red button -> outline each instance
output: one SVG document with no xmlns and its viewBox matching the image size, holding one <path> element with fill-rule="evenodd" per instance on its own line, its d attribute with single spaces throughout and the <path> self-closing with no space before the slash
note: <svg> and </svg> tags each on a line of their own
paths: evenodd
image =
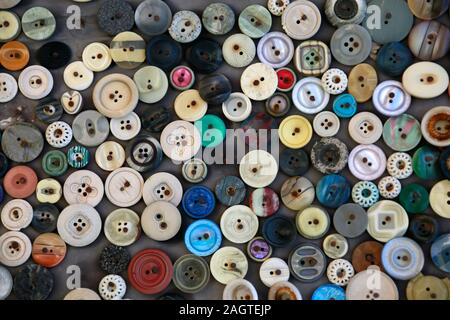
<svg viewBox="0 0 450 320">
<path fill-rule="evenodd" d="M 32 195 L 35 191 L 38 180 L 37 176 L 35 172 L 32 168 L 25 166 L 17 166 L 10 169 L 5 176 L 3 182 L 4 188 L 7 194 L 13 198 L 17 198 L 21 199 L 26 198 Z"/>
<path fill-rule="evenodd" d="M 289 68 L 281 68 L 276 71 L 277 72 L 278 82 L 278 90 L 283 91 L 291 91 L 296 83 L 296 76 L 293 70 Z"/>
<path fill-rule="evenodd" d="M 173 266 L 171 261 L 165 252 L 157 249 L 147 249 L 139 252 L 132 258 L 128 268 L 128 278 L 134 288 L 140 292 L 146 294 L 156 294 L 162 292 L 170 284 L 173 273 Z"/>
</svg>

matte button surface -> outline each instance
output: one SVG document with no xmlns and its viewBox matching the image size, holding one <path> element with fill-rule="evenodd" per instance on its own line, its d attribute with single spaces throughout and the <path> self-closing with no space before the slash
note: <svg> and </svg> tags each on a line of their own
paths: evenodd
<svg viewBox="0 0 450 320">
<path fill-rule="evenodd" d="M 98 289 L 102 298 L 105 300 L 121 300 L 125 294 L 126 290 L 126 285 L 125 281 L 121 276 L 117 275 L 107 275 L 101 279 Z"/>
<path fill-rule="evenodd" d="M 450 180 L 442 180 L 435 184 L 431 190 L 430 193 L 429 199 L 431 207 L 435 213 L 444 218 L 450 218 L 450 213 L 448 210 L 450 198 Z"/>
<path fill-rule="evenodd" d="M 401 115 L 393 118 L 389 118 L 384 125 L 383 132 L 383 139 L 388 146 L 392 149 L 396 151 L 409 151 L 413 149 L 418 145 L 420 141 L 422 136 L 419 123 L 413 116 L 406 114 Z"/>
<path fill-rule="evenodd" d="M 352 174 L 357 178 L 361 180 L 375 180 L 381 176 L 384 172 L 386 167 L 386 157 L 382 149 L 381 149 L 375 145 L 359 145 L 353 149 L 349 155 L 348 164 L 349 168 Z"/>
<path fill-rule="evenodd" d="M 208 32 L 214 35 L 223 35 L 231 31 L 235 23 L 235 15 L 232 9 L 227 4 L 221 3 L 212 3 L 207 6 L 204 10 L 202 14 L 202 19 L 203 25 Z"/>
<path fill-rule="evenodd" d="M 184 240 L 186 246 L 189 251 L 198 256 L 208 256 L 212 254 L 220 247 L 222 240 L 222 235 L 220 230 L 218 226 L 211 220 L 201 219 L 194 222 L 190 224 L 185 233 Z"/>
<path fill-rule="evenodd" d="M 223 57 L 226 62 L 231 66 L 237 68 L 245 67 L 249 65 L 253 60 L 256 54 L 256 47 L 252 39 L 248 35 L 240 33 L 236 33 L 228 37 L 224 42 L 222 48 Z"/>
<path fill-rule="evenodd" d="M 60 183 L 55 179 L 50 178 L 46 178 L 39 181 L 36 187 L 36 196 L 37 200 L 41 203 L 49 203 L 53 204 L 58 202 L 62 195 L 62 187 Z"/>
<path fill-rule="evenodd" d="M 390 155 L 387 161 L 387 170 L 390 175 L 395 177 L 398 179 L 405 179 L 409 177 L 413 173 L 412 160 L 411 156 L 409 154 L 402 152 L 397 152 Z"/>
<path fill-rule="evenodd" d="M 37 231 L 41 233 L 52 232 L 56 229 L 57 220 L 59 213 L 59 211 L 57 207 L 51 204 L 40 204 L 33 207 L 33 218 L 31 222 L 31 226 Z"/>
<path fill-rule="evenodd" d="M 52 91 L 53 87 L 53 77 L 51 73 L 45 68 L 37 65 L 33 65 L 28 67 L 21 72 L 19 76 L 18 83 L 19 88 L 22 94 L 26 97 L 33 100 L 39 100 L 45 97 Z"/>
<path fill-rule="evenodd" d="M 15 166 L 8 171 L 5 176 L 3 180 L 3 186 L 6 193 L 10 196 L 14 198 L 18 198 L 22 199 L 31 196 L 35 191 L 38 179 L 36 173 L 32 168 L 25 166 Z"/>
<path fill-rule="evenodd" d="M 64 188 L 63 192 L 65 200 L 70 204 L 88 204 L 92 206 L 95 206 L 99 204 L 103 197 L 104 192 L 104 188 L 103 183 L 100 177 L 95 173 L 91 171 L 85 170 L 77 170 L 67 177 L 64 184 Z"/>
<path fill-rule="evenodd" d="M 255 190 L 250 194 L 249 201 L 249 206 L 257 216 L 262 217 L 266 217 L 270 216 L 274 214 L 278 211 L 279 207 L 279 198 L 275 191 L 271 189 L 266 187 L 267 188 L 260 188 Z"/>
<path fill-rule="evenodd" d="M 386 199 L 393 199 L 397 197 L 400 193 L 402 188 L 400 182 L 397 178 L 389 176 L 386 176 L 381 179 L 378 184 L 378 188 L 381 196 L 385 198 Z"/>
<path fill-rule="evenodd" d="M 66 244 L 60 237 L 60 236 L 54 233 L 45 233 L 41 234 L 34 240 L 32 248 L 32 257 L 35 263 L 45 267 L 50 268 L 54 267 L 58 265 L 64 260 L 67 250 Z"/>
<path fill-rule="evenodd" d="M 371 47 L 371 38 L 369 32 L 361 26 L 354 24 L 349 24 L 339 27 L 334 33 L 331 39 L 330 48 L 334 58 L 342 64 L 352 66 L 361 63 L 367 59 L 370 53 Z"/>
<path fill-rule="evenodd" d="M 315 169 L 325 174 L 338 173 L 344 169 L 347 163 L 348 155 L 348 151 L 347 147 L 343 142 L 336 138 L 322 138 L 313 145 L 311 152 L 311 161 Z"/>
<path fill-rule="evenodd" d="M 80 61 L 75 61 L 70 64 L 65 68 L 63 76 L 65 84 L 70 88 L 74 90 L 82 91 L 90 87 L 94 79 L 94 75 L 92 71 L 86 67 L 84 63 Z"/>
<path fill-rule="evenodd" d="M 177 259 L 174 265 L 174 273 L 173 278 L 174 284 L 180 291 L 193 294 L 202 291 L 208 283 L 210 279 L 210 271 L 208 263 L 202 258 L 194 255 L 188 254 L 190 255 L 184 255 Z"/>
<path fill-rule="evenodd" d="M 222 74 L 216 73 L 204 77 L 200 80 L 198 84 L 200 96 L 209 104 L 216 105 L 220 105 L 228 99 L 231 93 L 232 89 L 231 82 L 226 76 Z"/>
<path fill-rule="evenodd" d="M 327 276 L 328 280 L 332 283 L 340 286 L 344 286 L 348 284 L 349 280 L 353 277 L 355 273 L 352 264 L 348 261 L 344 259 L 338 259 L 333 261 L 328 265 L 327 272 Z"/>
<path fill-rule="evenodd" d="M 320 79 L 313 77 L 307 77 L 300 80 L 295 86 L 293 90 L 292 95 L 293 102 L 297 109 L 302 112 L 308 114 L 315 114 L 323 110 L 327 105 L 329 101 L 330 95 L 323 88 Z"/>
<path fill-rule="evenodd" d="M 45 40 L 52 36 L 56 29 L 56 22 L 55 18 L 51 12 L 47 8 L 41 7 L 32 7 L 25 12 L 22 16 L 22 29 L 25 35 L 29 38 L 36 41 Z"/>
<path fill-rule="evenodd" d="M 107 0 L 102 3 L 97 12 L 97 22 L 99 25 L 100 29 L 112 36 L 125 31 L 131 30 L 134 24 L 134 11 L 132 7 L 129 3 L 125 1 L 115 0 Z"/>
<path fill-rule="evenodd" d="M 392 42 L 384 45 L 378 52 L 376 62 L 379 69 L 384 73 L 392 77 L 396 77 L 401 75 L 409 65 L 413 64 L 413 58 L 410 50 L 405 45 L 400 42 Z"/>
<path fill-rule="evenodd" d="M 427 62 L 419 62 L 412 65 L 403 73 L 402 82 L 405 89 L 411 96 L 423 99 L 429 99 L 437 97 L 448 90 L 449 76 L 446 70 L 438 64 L 426 61 Z"/>
<path fill-rule="evenodd" d="M 440 152 L 435 148 L 428 146 L 423 146 L 416 150 L 413 157 L 413 168 L 415 175 L 424 180 L 436 180 L 440 178 L 441 174 L 439 163 L 439 158 Z"/>
<path fill-rule="evenodd" d="M 408 282 L 406 291 L 406 295 L 408 300 L 448 300 L 449 295 L 448 284 L 448 278 L 440 279 L 434 276 L 429 275 L 425 276 L 423 274 L 419 274 L 418 276 Z"/>
<path fill-rule="evenodd" d="M 60 121 L 56 121 L 49 125 L 46 130 L 45 135 L 47 141 L 52 147 L 57 148 L 61 148 L 65 147 L 70 144 L 71 140 L 72 140 L 73 134 L 71 127 L 66 122 Z"/>
<path fill-rule="evenodd" d="M 281 16 L 285 9 L 286 9 L 290 2 L 290 0 L 284 0 L 280 1 L 276 0 L 268 0 L 267 2 L 267 6 L 272 15 L 277 16 Z"/>
<path fill-rule="evenodd" d="M 270 289 L 268 295 L 268 300 L 302 300 L 302 296 L 300 292 L 297 287 L 293 284 L 284 280 L 273 285 Z"/>
<path fill-rule="evenodd" d="M 136 10 L 135 15 L 135 19 L 136 25 L 141 32 L 149 36 L 159 35 L 165 32 L 169 27 L 171 23 L 172 17 L 172 13 L 169 6 L 163 1 L 159 0 L 147 0 L 140 3 Z"/>
<path fill-rule="evenodd" d="M 363 20 L 366 15 L 367 9 L 367 4 L 365 0 L 327 0 L 325 6 L 325 13 L 329 22 L 334 26 L 337 27 L 347 24 L 360 24 Z"/>
<path fill-rule="evenodd" d="M 36 55 L 37 61 L 44 67 L 52 70 L 61 68 L 65 66 L 70 62 L 72 55 L 71 48 L 66 44 L 62 42 L 56 41 L 51 41 L 53 42 L 48 42 L 43 45 L 37 50 Z"/>
<path fill-rule="evenodd" d="M 38 128 L 31 124 L 27 123 L 18 123 L 8 127 L 3 131 L 1 144 L 4 154 L 11 160 L 19 163 L 30 162 L 37 158 L 43 149 L 44 143 L 42 135 L 38 129 Z"/>
<path fill-rule="evenodd" d="M 440 106 L 430 109 L 422 118 L 421 125 L 421 129 L 423 136 L 427 142 L 435 146 L 440 147 L 445 147 L 450 145 L 450 131 L 448 128 L 450 121 L 450 108 L 445 106 Z"/>
<path fill-rule="evenodd" d="M 18 90 L 18 86 L 16 81 L 14 77 L 9 74 L 5 73 L 0 73 L 0 102 L 2 103 L 6 103 L 14 99 L 17 94 Z"/>
<path fill-rule="evenodd" d="M 120 33 L 113 38 L 110 44 L 110 52 L 112 59 L 120 68 L 127 69 L 134 69 L 138 67 L 141 63 L 145 61 L 146 55 L 146 45 L 144 39 L 139 35 L 133 32 L 128 31 Z"/>
<path fill-rule="evenodd" d="M 0 262 L 4 265 L 10 267 L 14 267 L 19 266 L 23 264 L 27 261 L 31 254 L 32 249 L 32 245 L 28 237 L 24 233 L 16 231 L 9 231 L 4 233 L 0 237 Z"/>
<path fill-rule="evenodd" d="M 13 286 L 13 279 L 10 273 L 6 267 L 0 266 L 0 300 L 5 300 L 10 294 L 12 290 Z"/>
<path fill-rule="evenodd" d="M 326 269 L 326 257 L 320 248 L 313 244 L 303 244 L 293 249 L 290 254 L 289 259 L 289 265 L 293 276 L 300 281 L 305 282 L 313 282 L 319 279 L 324 273 Z"/>
<path fill-rule="evenodd" d="M 10 41 L 1 46 L 0 51 L 0 62 L 3 67 L 8 70 L 13 71 L 17 71 L 22 69 L 28 64 L 30 56 L 29 50 L 25 44 L 21 42 L 17 41 Z"/>
<path fill-rule="evenodd" d="M 335 95 L 343 93 L 347 89 L 348 81 L 347 75 L 342 70 L 335 68 L 331 68 L 326 71 L 323 75 L 321 79 L 322 85 L 326 91 L 330 94 L 334 94 Z"/>
<path fill-rule="evenodd" d="M 43 101 L 39 104 L 36 106 L 35 113 L 37 118 L 41 121 L 47 124 L 54 122 L 59 120 L 63 114 L 64 109 L 61 105 L 58 100 L 49 99 L 44 101 Z"/>
<path fill-rule="evenodd" d="M 135 170 L 141 172 L 146 172 L 156 168 L 161 164 L 163 155 L 161 146 L 158 141 L 152 135 L 145 133 L 141 133 L 133 140 L 128 144 L 127 143 L 126 152 L 127 157 L 126 161 L 129 166 Z"/>
<path fill-rule="evenodd" d="M 176 236 L 181 226 L 182 219 L 179 210 L 171 203 L 164 201 L 156 201 L 147 206 L 142 213 L 141 220 L 142 228 L 145 234 L 150 238 L 157 241 L 166 241 Z"/>
<path fill-rule="evenodd" d="M 349 282 L 346 289 L 346 296 L 347 300 L 399 300 L 399 294 L 398 289 L 395 283 L 388 275 L 381 271 L 375 266 L 370 266 L 367 270 L 357 273 Z M 374 286 L 370 284 L 373 277 L 377 277 L 379 280 L 379 286 L 375 288 Z"/>
<path fill-rule="evenodd" d="M 350 238 L 355 238 L 363 234 L 366 229 L 368 224 L 368 220 L 367 215 L 365 211 L 361 206 L 357 204 L 348 203 L 340 206 L 335 212 L 333 218 L 333 224 L 337 232 L 345 237 Z"/>
<path fill-rule="evenodd" d="M 422 60 L 434 61 L 444 57 L 447 53 L 450 47 L 450 30 L 447 26 L 436 21 L 423 21 L 414 26 L 409 35 L 408 40 L 408 44 L 414 56 Z"/>
<path fill-rule="evenodd" d="M 0 42 L 7 42 L 12 40 L 19 36 L 19 35 L 21 31 L 21 26 L 19 18 L 15 13 L 8 11 L 0 11 L 0 23 L 1 27 L 0 38 Z"/>
<path fill-rule="evenodd" d="M 1 211 L 1 221 L 4 227 L 9 230 L 14 231 L 18 231 L 25 228 L 29 226 L 32 221 L 33 215 L 33 209 L 30 204 L 26 201 L 21 199 L 14 199 L 7 202 L 4 206 Z"/>
<path fill-rule="evenodd" d="M 17 5 L 22 1 L 20 0 L 5 0 L 0 6 L 1 9 L 8 9 L 13 7 Z"/>
<path fill-rule="evenodd" d="M 194 11 L 183 10 L 175 13 L 172 19 L 172 22 L 168 30 L 171 37 L 178 42 L 183 43 L 188 43 L 194 41 L 200 35 L 202 28 L 202 24 L 200 19 Z"/>
<path fill-rule="evenodd" d="M 277 75 L 274 69 L 270 66 L 260 63 L 256 63 L 247 67 L 243 72 L 241 76 L 240 83 L 243 93 L 247 95 L 250 99 L 258 101 L 264 100 L 268 98 L 274 94 L 277 88 Z"/>
<path fill-rule="evenodd" d="M 332 300 L 345 300 L 345 290 L 340 287 L 336 285 L 332 284 L 326 284 L 319 286 L 313 293 L 311 300 L 317 300 L 321 301 Z"/>
<path fill-rule="evenodd" d="M 262 228 L 262 234 L 265 240 L 271 245 L 275 247 L 284 247 L 289 245 L 293 241 L 296 234 L 295 226 L 291 220 L 284 217 L 275 215 L 271 217 L 264 221 Z"/>
<path fill-rule="evenodd" d="M 290 91 L 292 90 L 297 81 L 297 77 L 294 71 L 290 68 L 281 68 L 276 70 L 278 77 L 278 90 L 281 91 L 285 92 Z"/>
<path fill-rule="evenodd" d="M 90 70 L 96 72 L 100 72 L 105 70 L 112 64 L 112 60 L 109 47 L 102 43 L 98 42 L 93 42 L 85 47 L 82 54 L 82 59 L 85 66 Z"/>
<path fill-rule="evenodd" d="M 95 155 L 96 162 L 98 166 L 102 169 L 106 171 L 112 171 L 122 166 L 125 161 L 125 151 L 122 146 L 118 143 L 113 141 L 107 141 L 100 145 L 97 149 Z"/>
<path fill-rule="evenodd" d="M 223 293 L 223 300 L 234 300 L 238 301 L 249 300 L 258 300 L 258 294 L 255 288 L 252 283 L 244 279 L 238 279 L 230 281 L 225 287 Z"/>
<path fill-rule="evenodd" d="M 320 179 L 316 187 L 316 195 L 319 202 L 325 206 L 332 208 L 336 208 L 345 203 L 346 203 L 350 196 L 351 190 L 350 184 L 344 176 L 336 175 L 327 175 Z"/>
<path fill-rule="evenodd" d="M 194 219 L 203 218 L 211 214 L 214 209 L 216 204 L 214 195 L 212 191 L 208 188 L 204 186 L 195 186 L 186 190 L 183 196 L 182 205 L 184 212 Z"/>
<path fill-rule="evenodd" d="M 161 134 L 161 138 L 160 139 L 163 152 L 166 156 L 175 161 L 185 161 L 195 156 L 201 147 L 201 136 L 197 128 L 189 122 L 179 120 L 169 123 L 164 129 Z"/>
<path fill-rule="evenodd" d="M 269 185 L 275 180 L 277 173 L 278 169 L 278 165 L 275 159 L 272 155 L 267 152 L 263 150 L 255 150 L 247 153 L 241 160 L 239 168 L 239 172 L 242 179 L 246 184 L 254 188 L 261 188 Z"/>
<path fill-rule="evenodd" d="M 100 259 L 100 267 L 104 272 L 112 274 L 119 274 L 126 270 L 131 259 L 131 257 L 127 250 L 123 247 L 116 246 L 111 244 L 107 244 L 103 249 L 100 254 L 99 261 Z"/>
<path fill-rule="evenodd" d="M 77 91 L 74 91 L 70 90 L 72 91 L 67 91 L 62 94 L 60 101 L 62 106 L 64 110 L 67 114 L 75 114 L 79 112 L 83 104 L 83 98 L 81 94 Z"/>
<path fill-rule="evenodd" d="M 414 15 L 419 18 L 423 20 L 429 20 L 434 19 L 440 16 L 446 11 L 448 11 L 449 3 L 447 0 L 441 1 L 414 0 L 413 0 L 408 0 L 408 4 L 409 8 Z"/>
<path fill-rule="evenodd" d="M 232 206 L 241 203 L 244 199 L 246 195 L 246 188 L 242 180 L 235 176 L 225 176 L 218 181 L 215 186 L 215 193 L 218 200 L 223 204 L 227 206 Z"/>
<path fill-rule="evenodd" d="M 270 32 L 263 37 L 259 40 L 257 49 L 258 55 L 259 60 L 263 63 L 270 65 L 274 68 L 278 68 L 282 67 L 286 65 L 291 61 L 294 54 L 294 46 L 292 41 L 286 34 L 279 32 Z"/>
<path fill-rule="evenodd" d="M 256 237 L 247 243 L 247 253 L 250 258 L 257 262 L 261 262 L 269 258 L 272 254 L 272 248 L 268 242 L 261 237 Z"/>
<path fill-rule="evenodd" d="M 112 134 L 118 139 L 123 141 L 127 141 L 132 139 L 137 136 L 140 131 L 141 127 L 141 121 L 139 117 L 136 113 L 132 112 L 120 118 L 111 119 L 110 124 L 110 129 Z"/>
<path fill-rule="evenodd" d="M 270 288 L 274 284 L 281 281 L 285 281 L 289 280 L 290 273 L 288 264 L 281 259 L 276 257 L 272 257 L 264 261 L 261 265 L 259 272 L 259 276 L 264 285 Z"/>
<path fill-rule="evenodd" d="M 154 65 L 166 71 L 169 71 L 180 63 L 182 58 L 182 49 L 180 44 L 166 35 L 162 35 L 153 37 L 147 44 L 147 61 L 150 65 Z"/>
<path fill-rule="evenodd" d="M 301 176 L 306 173 L 309 169 L 309 157 L 305 151 L 301 149 L 290 149 L 286 148 L 281 152 L 280 157 L 280 168 L 282 172 L 289 176 Z"/>
<path fill-rule="evenodd" d="M 54 286 L 54 278 L 52 274 L 49 270 L 44 267 L 34 264 L 30 264 L 20 268 L 14 279 L 14 294 L 18 300 L 46 300 L 52 291 Z"/>
<path fill-rule="evenodd" d="M 226 118 L 231 121 L 236 122 L 240 122 L 246 120 L 250 115 L 252 111 L 252 103 L 248 97 L 244 94 L 240 92 L 234 92 L 230 94 L 227 100 L 222 103 L 222 111 Z"/>
<path fill-rule="evenodd" d="M 358 273 L 363 271 L 374 265 L 382 269 L 381 258 L 381 254 L 383 245 L 378 242 L 374 241 L 365 241 L 356 246 L 353 251 L 352 256 L 352 264 L 354 267 L 356 272 Z"/>
<path fill-rule="evenodd" d="M 346 238 L 339 234 L 330 234 L 324 239 L 323 244 L 323 249 L 325 254 L 332 259 L 336 259 L 341 258 L 345 256 L 348 250 L 348 243 L 346 239 Z"/>
<path fill-rule="evenodd" d="M 183 176 L 188 182 L 193 183 L 201 183 L 207 176 L 208 172 L 208 168 L 205 162 L 202 160 L 198 158 L 194 158 L 187 161 L 183 164 L 182 170 L 182 174 Z"/>
<path fill-rule="evenodd" d="M 79 169 L 87 166 L 90 160 L 90 155 L 88 149 L 83 146 L 81 146 L 77 145 L 77 146 L 70 147 L 67 152 L 67 157 L 68 165 L 74 168 Z"/>
<path fill-rule="evenodd" d="M 223 236 L 233 243 L 245 243 L 251 240 L 256 234 L 258 230 L 259 225 L 257 216 L 254 213 L 249 207 L 242 205 L 236 205 L 230 207 L 223 212 L 221 217 L 220 224 Z"/>
<path fill-rule="evenodd" d="M 281 92 L 277 92 L 273 95 L 268 99 L 267 98 L 265 106 L 266 108 L 266 112 L 272 116 L 272 117 L 276 117 L 279 118 L 285 116 L 290 110 L 291 106 L 291 102 L 289 97 L 285 94 Z"/>
<path fill-rule="evenodd" d="M 439 228 L 438 223 L 436 219 L 430 216 L 424 215 L 415 215 L 410 221 L 409 232 L 415 240 L 424 243 L 429 243 L 436 239 L 439 232 Z"/>
<path fill-rule="evenodd" d="M 164 71 L 154 66 L 145 66 L 147 67 L 140 68 L 134 75 L 133 79 L 138 89 L 139 93 L 139 97 L 140 101 L 150 104 L 155 103 L 161 100 L 166 95 L 168 88 L 168 80 L 166 75 Z"/>
<path fill-rule="evenodd" d="M 180 90 L 185 90 L 190 89 L 193 85 L 195 81 L 195 75 L 192 69 L 186 66 L 182 65 L 181 65 L 172 69 L 170 73 L 169 79 L 171 84 L 175 89 Z"/>
<path fill-rule="evenodd" d="M 109 174 L 105 182 L 105 193 L 109 201 L 115 205 L 121 207 L 129 207 L 139 202 L 142 196 L 144 182 L 140 173 L 133 169 L 125 167 L 114 170 L 114 171 Z"/>
<path fill-rule="evenodd" d="M 382 242 L 386 242 L 396 237 L 404 235 L 408 227 L 408 216 L 404 208 L 399 204 L 390 200 L 381 200 L 367 210 L 368 222 L 367 232 L 376 240 Z"/>
<path fill-rule="evenodd" d="M 382 252 L 382 260 L 383 266 L 386 272 L 395 279 L 404 280 L 408 280 L 417 276 L 423 268 L 425 260 L 423 250 L 417 243 L 410 239 L 405 237 L 399 237 L 401 238 L 396 238 L 389 241 L 384 245 Z"/>
<path fill-rule="evenodd" d="M 313 131 L 310 122 L 305 117 L 297 115 L 293 115 L 286 118 L 282 121 L 279 127 L 279 134 L 280 140 L 283 144 L 289 148 L 294 149 L 299 149 L 305 146 L 311 140 Z"/>
<path fill-rule="evenodd" d="M 284 11 L 282 15 L 282 27 L 288 36 L 296 40 L 304 40 L 313 37 L 319 30 L 321 23 L 321 14 L 317 6 L 313 2 L 301 0 L 291 2 Z"/>
<path fill-rule="evenodd" d="M 381 114 L 388 116 L 397 116 L 405 112 L 410 107 L 411 101 L 411 96 L 406 92 L 401 83 L 393 80 L 389 80 L 381 83 L 377 86 L 373 94 L 372 100 L 375 107 Z"/>
<path fill-rule="evenodd" d="M 246 276 L 248 269 L 248 262 L 246 257 L 242 251 L 237 248 L 233 247 L 223 247 L 216 251 L 212 257 L 210 263 L 210 267 L 212 276 L 219 282 L 223 284 L 226 284 L 235 279 L 243 278 Z"/>
<path fill-rule="evenodd" d="M 104 232 L 106 237 L 109 241 L 115 245 L 120 246 L 127 246 L 132 244 L 137 241 L 140 235 L 140 220 L 138 215 L 133 211 L 129 209 L 117 209 L 108 214 L 104 224 Z"/>
<path fill-rule="evenodd" d="M 315 190 L 313 185 L 308 179 L 304 177 L 300 177 L 296 176 L 288 179 L 282 185 L 280 194 L 283 204 L 291 210 L 296 211 L 302 210 L 312 204 L 315 196 Z"/>
<path fill-rule="evenodd" d="M 202 118 L 206 113 L 208 109 L 208 103 L 200 96 L 199 91 L 194 89 L 190 89 L 181 92 L 176 98 L 174 102 L 174 106 L 175 112 L 180 119 L 187 121 L 196 121 Z"/>
<path fill-rule="evenodd" d="M 294 63 L 298 71 L 306 75 L 319 75 L 323 73 L 330 67 L 332 56 L 329 48 L 324 42 L 315 40 L 303 41 L 296 49 L 295 54 Z"/>
<path fill-rule="evenodd" d="M 239 29 L 245 34 L 252 38 L 261 38 L 265 34 L 270 31 L 272 24 L 272 18 L 270 12 L 264 7 L 260 5 L 255 4 L 247 7 L 240 13 L 238 20 Z"/>
<path fill-rule="evenodd" d="M 371 98 L 374 91 L 378 83 L 378 78 L 376 70 L 370 64 L 363 63 L 355 66 L 350 72 L 348 79 L 349 81 L 348 86 L 348 90 L 350 94 L 352 94 L 359 103 L 367 102 Z"/>
<path fill-rule="evenodd" d="M 297 229 L 300 235 L 307 239 L 318 239 L 324 236 L 328 231 L 330 225 L 330 221 L 328 213 L 323 209 L 319 207 L 315 206 L 311 206 L 304 209 L 296 215 L 296 223 Z"/>
<path fill-rule="evenodd" d="M 180 204 L 182 197 L 183 193 L 183 189 L 181 184 L 177 177 L 169 173 L 165 172 L 159 172 L 152 175 L 145 181 L 143 193 L 144 202 L 148 205 L 154 202 L 159 201 L 166 201 L 171 203 L 176 206 Z"/>
</svg>

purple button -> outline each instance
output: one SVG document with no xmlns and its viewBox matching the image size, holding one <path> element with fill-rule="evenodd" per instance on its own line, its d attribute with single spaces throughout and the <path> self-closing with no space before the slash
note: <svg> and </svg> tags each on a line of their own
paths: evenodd
<svg viewBox="0 0 450 320">
<path fill-rule="evenodd" d="M 269 258 L 272 254 L 272 249 L 270 245 L 261 237 L 256 237 L 249 242 L 247 248 L 247 252 L 250 257 L 251 258 L 256 261 L 259 262 L 263 261 Z"/>
</svg>

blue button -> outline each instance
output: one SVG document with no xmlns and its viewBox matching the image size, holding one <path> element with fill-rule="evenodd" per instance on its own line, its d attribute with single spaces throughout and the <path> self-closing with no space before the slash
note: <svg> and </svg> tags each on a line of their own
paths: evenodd
<svg viewBox="0 0 450 320">
<path fill-rule="evenodd" d="M 388 76 L 395 77 L 402 75 L 405 70 L 413 63 L 413 57 L 411 52 L 407 46 L 402 43 L 398 42 L 393 42 L 382 46 L 380 50 L 378 51 L 376 63 L 379 69 Z"/>
<path fill-rule="evenodd" d="M 450 273 L 450 232 L 441 236 L 432 244 L 431 249 L 431 255 L 433 263 L 441 270 L 445 272 Z"/>
<path fill-rule="evenodd" d="M 147 61 L 149 65 L 153 65 L 158 67 L 166 71 L 170 71 L 172 69 L 180 63 L 182 59 L 182 49 L 180 44 L 171 38 L 165 35 L 161 35 L 152 38 L 148 43 L 146 53 L 147 51 Z"/>
<path fill-rule="evenodd" d="M 208 256 L 214 253 L 221 245 L 222 237 L 219 227 L 213 221 L 205 219 L 201 219 L 194 222 L 190 225 L 186 231 L 184 240 L 187 248 L 190 252 L 196 255 L 201 256 Z"/>
<path fill-rule="evenodd" d="M 182 206 L 186 214 L 195 219 L 203 218 L 211 214 L 215 207 L 215 200 L 213 192 L 209 188 L 202 186 L 195 186 L 188 189 L 184 194 L 182 200 Z"/>
<path fill-rule="evenodd" d="M 5 175 L 8 170 L 8 161 L 6 156 L 2 153 L 0 153 L 0 178 L 1 178 Z"/>
<path fill-rule="evenodd" d="M 4 199 L 4 191 L 1 185 L 0 186 L 0 203 L 2 203 Z"/>
<path fill-rule="evenodd" d="M 381 256 L 383 267 L 388 274 L 395 279 L 402 280 L 408 280 L 417 276 L 421 271 L 425 262 L 424 254 L 421 247 L 416 242 L 409 238 L 405 237 L 400 237 L 389 240 L 383 247 Z"/>
<path fill-rule="evenodd" d="M 316 187 L 316 195 L 320 203 L 325 206 L 331 208 L 336 208 L 347 202 L 350 196 L 351 191 L 351 187 L 349 183 L 346 178 L 340 175 L 326 175 L 319 181 Z"/>
<path fill-rule="evenodd" d="M 325 284 L 320 286 L 314 291 L 314 292 L 311 299 L 314 300 L 346 300 L 345 296 L 345 292 L 343 288 L 337 285 L 331 284 Z"/>
<path fill-rule="evenodd" d="M 262 233 L 265 240 L 271 245 L 275 247 L 283 247 L 289 245 L 293 240 L 296 234 L 296 229 L 294 223 L 290 220 L 284 217 L 280 216 L 273 216 L 264 222 L 262 229 Z"/>
<path fill-rule="evenodd" d="M 231 206 L 236 205 L 242 202 L 246 195 L 246 188 L 244 182 L 239 178 L 235 176 L 225 176 L 219 180 L 215 187 L 215 193 L 219 202 L 227 206 Z"/>
<path fill-rule="evenodd" d="M 357 102 L 353 95 L 349 94 L 343 94 L 336 97 L 336 98 L 333 103 L 333 110 L 335 114 L 342 118 L 349 118 L 351 117 L 356 113 L 357 109 Z"/>
</svg>

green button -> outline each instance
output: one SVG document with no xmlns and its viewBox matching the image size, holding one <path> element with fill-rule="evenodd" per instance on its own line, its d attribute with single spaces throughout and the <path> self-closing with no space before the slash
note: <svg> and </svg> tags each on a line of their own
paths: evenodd
<svg viewBox="0 0 450 320">
<path fill-rule="evenodd" d="M 416 150 L 414 154 L 413 159 L 413 170 L 416 175 L 420 178 L 426 180 L 433 180 L 438 179 L 441 175 L 439 161 L 440 153 L 437 149 L 430 146 L 424 146 Z"/>
<path fill-rule="evenodd" d="M 424 213 L 427 208 L 428 208 L 429 204 L 429 194 L 427 190 L 421 185 L 417 184 L 409 184 L 403 187 L 399 197 L 400 204 L 404 207 L 407 212 L 412 213 Z"/>
<path fill-rule="evenodd" d="M 30 39 L 39 41 L 48 39 L 53 35 L 56 29 L 56 22 L 55 18 L 51 12 L 47 9 L 42 7 L 34 7 L 29 9 L 23 14 L 22 19 L 22 29 L 25 35 Z"/>
<path fill-rule="evenodd" d="M 63 175 L 67 171 L 68 167 L 68 162 L 65 154 L 58 150 L 53 150 L 48 152 L 43 156 L 42 163 L 42 167 L 45 173 L 49 175 L 54 177 Z"/>
<path fill-rule="evenodd" d="M 226 127 L 222 119 L 217 116 L 213 115 L 205 115 L 204 117 L 194 123 L 195 127 L 199 130 L 202 138 L 202 147 L 208 147 L 212 148 L 220 144 L 225 139 L 226 131 Z"/>
</svg>

